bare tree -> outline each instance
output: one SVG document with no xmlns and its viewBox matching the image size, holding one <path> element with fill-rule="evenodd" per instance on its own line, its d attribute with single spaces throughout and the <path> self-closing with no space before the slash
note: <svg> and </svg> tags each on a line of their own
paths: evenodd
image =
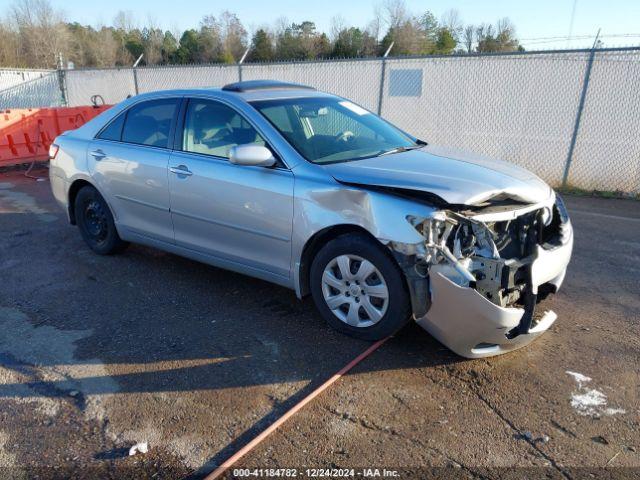
<svg viewBox="0 0 640 480">
<path fill-rule="evenodd" d="M 496 32 L 497 36 L 503 35 L 514 36 L 515 34 L 515 28 L 511 20 L 507 17 L 498 20 L 496 24 Z"/>
<path fill-rule="evenodd" d="M 239 61 L 247 48 L 247 32 L 237 15 L 228 11 L 223 11 L 220 17 L 221 32 L 225 61 L 230 62 Z"/>
<path fill-rule="evenodd" d="M 442 16 L 440 23 L 441 26 L 449 30 L 452 36 L 458 41 L 459 41 L 463 34 L 464 29 L 462 20 L 459 11 L 455 9 L 448 9 Z"/>
<path fill-rule="evenodd" d="M 114 37 L 112 29 L 102 25 L 97 32 L 96 39 L 97 37 L 96 62 L 96 66 L 101 67 L 110 67 L 115 65 L 118 57 L 119 44 Z"/>
<path fill-rule="evenodd" d="M 410 19 L 404 0 L 385 0 L 384 7 L 383 18 L 389 29 L 398 29 Z"/>
<path fill-rule="evenodd" d="M 157 22 L 155 18 L 150 15 L 147 20 L 147 26 L 144 27 L 142 33 L 144 48 L 144 60 L 147 65 L 154 65 L 162 62 L 162 50 L 164 39 L 164 33 Z"/>
<path fill-rule="evenodd" d="M 139 24 L 131 11 L 119 11 L 108 25 L 89 26 L 67 21 L 63 14 L 51 6 L 51 0 L 14 0 L 4 17 L 0 19 L 0 66 L 55 68 L 59 53 L 79 66 L 98 66 L 131 65 L 142 52 L 147 64 L 206 62 L 237 62 L 247 49 L 249 35 L 238 16 L 230 11 L 204 17 L 199 26 L 182 31 L 175 27 L 170 31 L 163 31 L 153 17 Z M 470 25 L 464 27 L 457 10 L 447 10 L 438 21 L 430 11 L 421 11 L 419 16 L 408 10 L 404 0 L 382 0 L 374 9 L 373 18 L 364 29 L 351 25 L 341 16 L 332 17 L 329 35 L 316 29 L 315 23 L 308 19 L 295 24 L 282 17 L 270 27 L 252 28 L 252 57 L 264 60 L 278 60 L 326 58 L 332 55 L 347 57 L 381 55 L 392 43 L 394 55 L 415 54 L 451 53 L 458 48 L 482 52 L 514 51 L 520 48 L 513 24 L 505 17 L 494 24 Z"/>
<path fill-rule="evenodd" d="M 473 51 L 474 42 L 476 37 L 475 38 L 476 27 L 472 25 L 467 25 L 464 29 L 462 37 L 462 42 L 467 52 L 470 53 Z"/>
<path fill-rule="evenodd" d="M 205 15 L 202 20 L 198 38 L 197 50 L 197 56 L 196 61 L 207 63 L 218 62 L 222 57 L 223 52 L 222 37 L 222 27 L 220 22 L 214 15 Z"/>
<path fill-rule="evenodd" d="M 19 45 L 20 45 L 19 37 L 16 31 L 10 26 L 8 21 L 4 21 L 0 23 L 0 38 L 3 38 L 0 42 L 0 66 L 7 66 L 20 67 L 26 66 L 24 62 L 20 57 Z"/>
<path fill-rule="evenodd" d="M 136 28 L 137 23 L 133 12 L 120 10 L 115 14 L 113 21 L 113 25 L 116 29 L 121 30 L 126 33 L 130 32 Z"/>
<path fill-rule="evenodd" d="M 482 24 L 476 28 L 477 50 L 480 52 L 497 52 L 514 51 L 521 47 L 515 35 L 515 29 L 509 18 L 503 18 L 497 22 L 495 27 L 489 24 Z"/>
<path fill-rule="evenodd" d="M 59 53 L 66 55 L 69 51 L 69 43 L 70 37 L 69 32 L 64 23 L 64 17 L 62 13 L 52 7 L 48 0 L 17 0 L 10 8 L 10 14 L 19 38 L 19 55 L 23 57 L 23 62 L 30 66 L 51 68 L 56 66 Z"/>
<path fill-rule="evenodd" d="M 343 16 L 339 15 L 331 17 L 330 34 L 330 38 L 332 42 L 335 42 L 339 37 L 341 33 L 348 28 L 347 23 Z"/>
<path fill-rule="evenodd" d="M 379 4 L 374 7 L 374 14 L 372 19 L 367 26 L 366 30 L 371 37 L 377 41 L 380 39 L 383 26 L 384 22 L 384 15 Z"/>
</svg>

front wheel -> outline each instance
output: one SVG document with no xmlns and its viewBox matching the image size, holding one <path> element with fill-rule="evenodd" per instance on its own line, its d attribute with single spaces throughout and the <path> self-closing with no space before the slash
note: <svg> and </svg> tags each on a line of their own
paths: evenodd
<svg viewBox="0 0 640 480">
<path fill-rule="evenodd" d="M 331 241 L 320 250 L 312 262 L 310 275 L 311 293 L 317 308 L 330 326 L 337 330 L 354 337 L 366 340 L 377 340 L 393 334 L 408 322 L 410 314 L 410 301 L 405 287 L 403 275 L 398 266 L 384 249 L 366 236 L 361 234 L 341 235 Z"/>
<path fill-rule="evenodd" d="M 129 244 L 120 238 L 116 229 L 113 217 L 109 208 L 105 200 L 96 189 L 90 186 L 85 186 L 80 189 L 75 199 L 74 210 L 76 223 L 84 240 L 91 249 L 96 253 L 103 255 L 108 255 L 122 251 Z"/>
</svg>

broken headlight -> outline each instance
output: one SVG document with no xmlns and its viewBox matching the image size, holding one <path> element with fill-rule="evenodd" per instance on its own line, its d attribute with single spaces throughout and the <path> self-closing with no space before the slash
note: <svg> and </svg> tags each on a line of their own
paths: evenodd
<svg viewBox="0 0 640 480">
<path fill-rule="evenodd" d="M 410 216 L 406 218 L 425 239 L 424 252 L 419 256 L 427 269 L 433 265 L 446 264 L 455 270 L 467 283 L 477 281 L 474 272 L 473 257 L 499 258 L 499 254 L 491 232 L 484 224 L 451 212 L 438 211 L 429 218 L 422 218 Z"/>
</svg>

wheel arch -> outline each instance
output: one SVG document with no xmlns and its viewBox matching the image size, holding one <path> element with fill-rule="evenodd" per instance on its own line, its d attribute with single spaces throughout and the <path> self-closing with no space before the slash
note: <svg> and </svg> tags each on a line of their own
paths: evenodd
<svg viewBox="0 0 640 480">
<path fill-rule="evenodd" d="M 68 192 L 68 201 L 67 206 L 68 208 L 69 220 L 72 225 L 76 225 L 75 214 L 75 201 L 78 193 L 83 187 L 88 186 L 95 188 L 97 191 L 97 188 L 90 182 L 83 178 L 81 178 L 73 181 L 70 186 Z"/>
<path fill-rule="evenodd" d="M 310 276 L 311 264 L 316 255 L 325 244 L 337 237 L 346 234 L 363 234 L 383 249 L 396 264 L 398 263 L 386 246 L 367 230 L 361 226 L 354 224 L 337 224 L 325 228 L 318 231 L 307 240 L 303 248 L 297 268 L 296 292 L 301 299 L 310 294 Z"/>
<path fill-rule="evenodd" d="M 70 223 L 76 226 L 75 215 L 75 200 L 79 191 L 84 187 L 87 186 L 94 188 L 106 203 L 115 220 L 117 218 L 113 207 L 107 198 L 96 185 L 89 180 L 83 177 L 74 179 L 69 187 L 67 197 L 68 201 L 67 205 Z"/>
</svg>

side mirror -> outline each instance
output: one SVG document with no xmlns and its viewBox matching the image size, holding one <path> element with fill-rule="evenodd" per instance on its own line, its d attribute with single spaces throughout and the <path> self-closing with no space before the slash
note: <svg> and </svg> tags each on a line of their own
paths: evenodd
<svg viewBox="0 0 640 480">
<path fill-rule="evenodd" d="M 245 144 L 232 147 L 230 150 L 229 157 L 230 162 L 237 165 L 254 166 L 270 167 L 276 164 L 276 160 L 270 150 L 264 146 L 253 144 Z"/>
</svg>

